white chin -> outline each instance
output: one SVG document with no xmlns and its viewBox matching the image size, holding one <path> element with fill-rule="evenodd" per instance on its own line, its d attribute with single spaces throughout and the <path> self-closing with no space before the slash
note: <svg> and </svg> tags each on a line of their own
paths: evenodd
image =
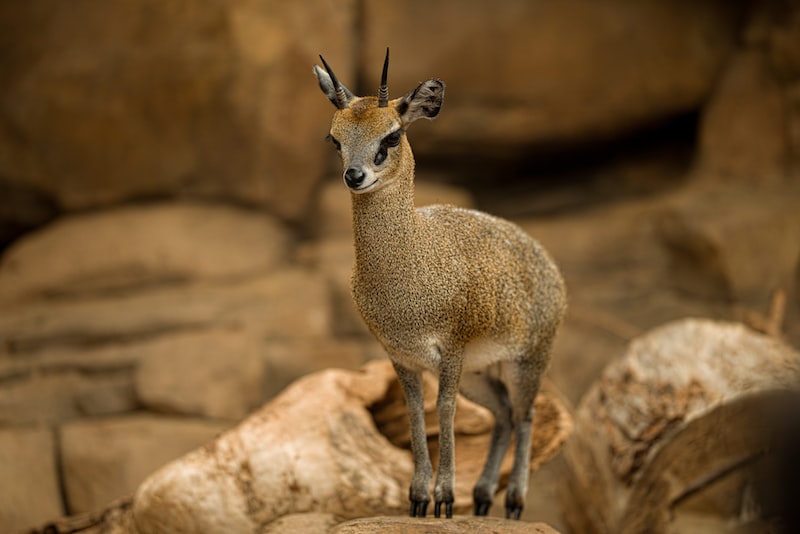
<svg viewBox="0 0 800 534">
<path fill-rule="evenodd" d="M 362 186 L 358 188 L 349 188 L 353 193 L 360 194 L 369 192 L 375 190 L 381 183 L 380 179 L 375 179 L 374 181 L 366 185 Z"/>
</svg>

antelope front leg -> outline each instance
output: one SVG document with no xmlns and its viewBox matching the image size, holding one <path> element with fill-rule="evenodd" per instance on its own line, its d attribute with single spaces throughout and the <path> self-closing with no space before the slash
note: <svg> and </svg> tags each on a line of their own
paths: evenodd
<svg viewBox="0 0 800 534">
<path fill-rule="evenodd" d="M 411 446 L 414 465 L 414 472 L 409 491 L 410 517 L 425 517 L 430 498 L 429 488 L 432 475 L 432 468 L 428 448 L 424 417 L 424 404 L 421 373 L 410 370 L 395 363 L 394 367 L 405 396 L 409 417 L 411 436 Z"/>
<path fill-rule="evenodd" d="M 439 445 L 439 461 L 436 482 L 434 490 L 435 508 L 435 517 L 441 517 L 441 505 L 445 504 L 445 516 L 451 519 L 453 514 L 455 466 L 455 453 L 454 418 L 456 406 L 456 397 L 459 385 L 462 366 L 461 358 L 456 355 L 448 354 L 442 354 L 439 377 L 439 389 L 437 401 L 437 412 L 440 426 Z"/>
</svg>

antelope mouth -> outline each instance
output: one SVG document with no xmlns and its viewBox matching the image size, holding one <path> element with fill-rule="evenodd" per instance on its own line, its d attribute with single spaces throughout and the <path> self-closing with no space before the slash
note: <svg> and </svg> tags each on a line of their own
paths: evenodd
<svg viewBox="0 0 800 534">
<path fill-rule="evenodd" d="M 352 192 L 359 194 L 366 193 L 377 188 L 381 181 L 379 178 L 374 180 L 374 181 L 370 183 L 357 188 L 350 188 Z"/>
</svg>

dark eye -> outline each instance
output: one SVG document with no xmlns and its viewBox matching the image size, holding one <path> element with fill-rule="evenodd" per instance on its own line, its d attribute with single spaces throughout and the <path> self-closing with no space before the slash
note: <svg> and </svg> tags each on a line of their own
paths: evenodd
<svg viewBox="0 0 800 534">
<path fill-rule="evenodd" d="M 398 130 L 388 135 L 382 140 L 381 144 L 390 147 L 395 147 L 399 145 L 401 137 L 401 130 Z"/>
<path fill-rule="evenodd" d="M 326 140 L 331 142 L 335 146 L 336 150 L 341 150 L 341 145 L 339 141 L 331 135 L 330 134 L 326 136 Z"/>
<path fill-rule="evenodd" d="M 374 161 L 374 165 L 379 165 L 384 162 L 388 154 L 388 150 L 387 146 L 382 143 L 378 151 L 375 156 Z"/>
</svg>

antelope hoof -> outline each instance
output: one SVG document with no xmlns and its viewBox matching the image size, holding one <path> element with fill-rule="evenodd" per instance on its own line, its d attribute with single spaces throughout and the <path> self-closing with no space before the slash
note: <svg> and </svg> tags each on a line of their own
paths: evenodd
<svg viewBox="0 0 800 534">
<path fill-rule="evenodd" d="M 514 492 L 508 492 L 506 500 L 506 518 L 509 519 L 519 520 L 521 515 L 524 503 L 523 497 Z"/>
<path fill-rule="evenodd" d="M 473 491 L 474 515 L 479 516 L 486 516 L 493 502 L 493 491 L 489 491 L 483 484 L 477 484 Z"/>
<path fill-rule="evenodd" d="M 445 506 L 445 514 L 446 518 L 451 519 L 453 516 L 453 500 L 451 499 L 447 501 L 436 501 L 434 511 L 436 519 L 441 517 L 441 507 L 443 503 Z"/>
<path fill-rule="evenodd" d="M 506 505 L 506 519 L 510 519 L 519 520 L 521 516 L 522 506 L 518 505 Z"/>
<path fill-rule="evenodd" d="M 480 501 L 476 500 L 474 503 L 474 516 L 487 516 L 492 503 L 491 501 Z"/>
<path fill-rule="evenodd" d="M 426 515 L 429 500 L 416 500 L 412 499 L 411 502 L 410 513 L 410 517 L 425 517 Z"/>
</svg>

